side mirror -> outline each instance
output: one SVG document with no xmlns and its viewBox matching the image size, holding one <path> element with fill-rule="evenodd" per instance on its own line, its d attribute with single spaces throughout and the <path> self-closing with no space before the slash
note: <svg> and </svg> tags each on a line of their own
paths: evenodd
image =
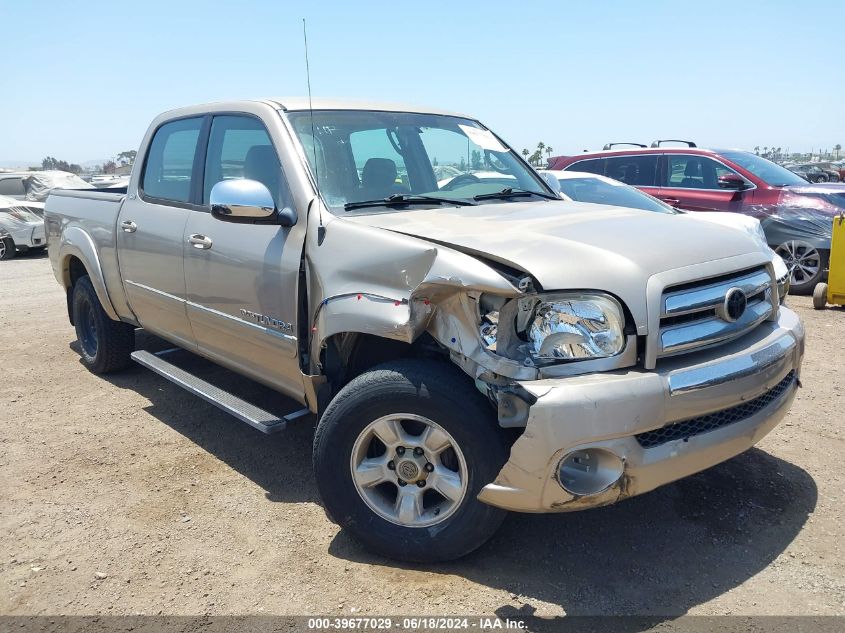
<svg viewBox="0 0 845 633">
<path fill-rule="evenodd" d="M 215 184 L 210 193 L 210 206 L 213 217 L 223 221 L 242 223 L 277 223 L 283 226 L 291 226 L 297 222 L 296 212 L 289 208 L 285 208 L 280 211 L 276 209 L 271 193 L 264 184 L 254 180 L 244 179 L 225 180 Z"/>
<path fill-rule="evenodd" d="M 560 195 L 561 193 L 561 188 L 560 183 L 556 177 L 552 174 L 548 172 L 541 172 L 541 176 L 544 180 L 554 192 L 555 194 Z"/>
<path fill-rule="evenodd" d="M 749 186 L 745 179 L 738 175 L 733 173 L 730 173 L 719 176 L 717 180 L 719 188 L 737 191 L 741 191 L 749 188 Z"/>
</svg>

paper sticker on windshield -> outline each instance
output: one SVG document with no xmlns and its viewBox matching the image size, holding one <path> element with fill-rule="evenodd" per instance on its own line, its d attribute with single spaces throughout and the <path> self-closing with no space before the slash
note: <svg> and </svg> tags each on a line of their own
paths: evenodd
<svg viewBox="0 0 845 633">
<path fill-rule="evenodd" d="M 471 141 L 483 149 L 498 152 L 503 152 L 508 151 L 506 147 L 501 144 L 489 130 L 484 130 L 470 126 L 459 124 L 458 126 L 466 135 Z"/>
</svg>

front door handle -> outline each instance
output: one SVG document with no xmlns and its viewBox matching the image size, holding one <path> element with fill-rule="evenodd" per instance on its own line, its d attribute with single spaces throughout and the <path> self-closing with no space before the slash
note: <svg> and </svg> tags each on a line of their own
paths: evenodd
<svg viewBox="0 0 845 633">
<path fill-rule="evenodd" d="M 126 220 L 121 223 L 121 227 L 124 232 L 129 233 L 134 233 L 137 229 L 137 224 L 130 220 Z"/>
<path fill-rule="evenodd" d="M 680 205 L 680 200 L 676 198 L 666 197 L 661 197 L 660 199 L 665 202 L 671 205 L 676 207 Z"/>
<path fill-rule="evenodd" d="M 201 249 L 210 249 L 213 243 L 212 239 L 206 236 L 199 234 L 192 234 L 189 238 L 189 242 L 194 248 Z"/>
</svg>

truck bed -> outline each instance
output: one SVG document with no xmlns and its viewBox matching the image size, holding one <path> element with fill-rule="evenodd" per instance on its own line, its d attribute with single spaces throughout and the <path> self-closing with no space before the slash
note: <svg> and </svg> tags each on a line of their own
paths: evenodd
<svg viewBox="0 0 845 633">
<path fill-rule="evenodd" d="M 126 190 L 91 189 L 79 190 L 64 189 L 52 191 L 47 199 L 44 213 L 48 250 L 54 273 L 59 281 L 67 272 L 67 263 L 59 260 L 61 242 L 73 242 L 74 247 L 93 254 L 102 272 L 105 289 L 116 312 L 122 316 L 128 310 L 119 273 L 116 245 L 116 225 L 122 203 L 126 195 Z"/>
</svg>

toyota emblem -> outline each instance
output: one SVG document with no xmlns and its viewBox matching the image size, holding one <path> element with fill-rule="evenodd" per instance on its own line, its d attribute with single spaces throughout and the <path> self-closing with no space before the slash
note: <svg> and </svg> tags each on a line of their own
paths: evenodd
<svg viewBox="0 0 845 633">
<path fill-rule="evenodd" d="M 747 306 L 747 297 L 743 290 L 735 287 L 730 289 L 726 294 L 723 306 L 723 318 L 730 322 L 734 322 L 741 318 L 745 311 Z"/>
</svg>

